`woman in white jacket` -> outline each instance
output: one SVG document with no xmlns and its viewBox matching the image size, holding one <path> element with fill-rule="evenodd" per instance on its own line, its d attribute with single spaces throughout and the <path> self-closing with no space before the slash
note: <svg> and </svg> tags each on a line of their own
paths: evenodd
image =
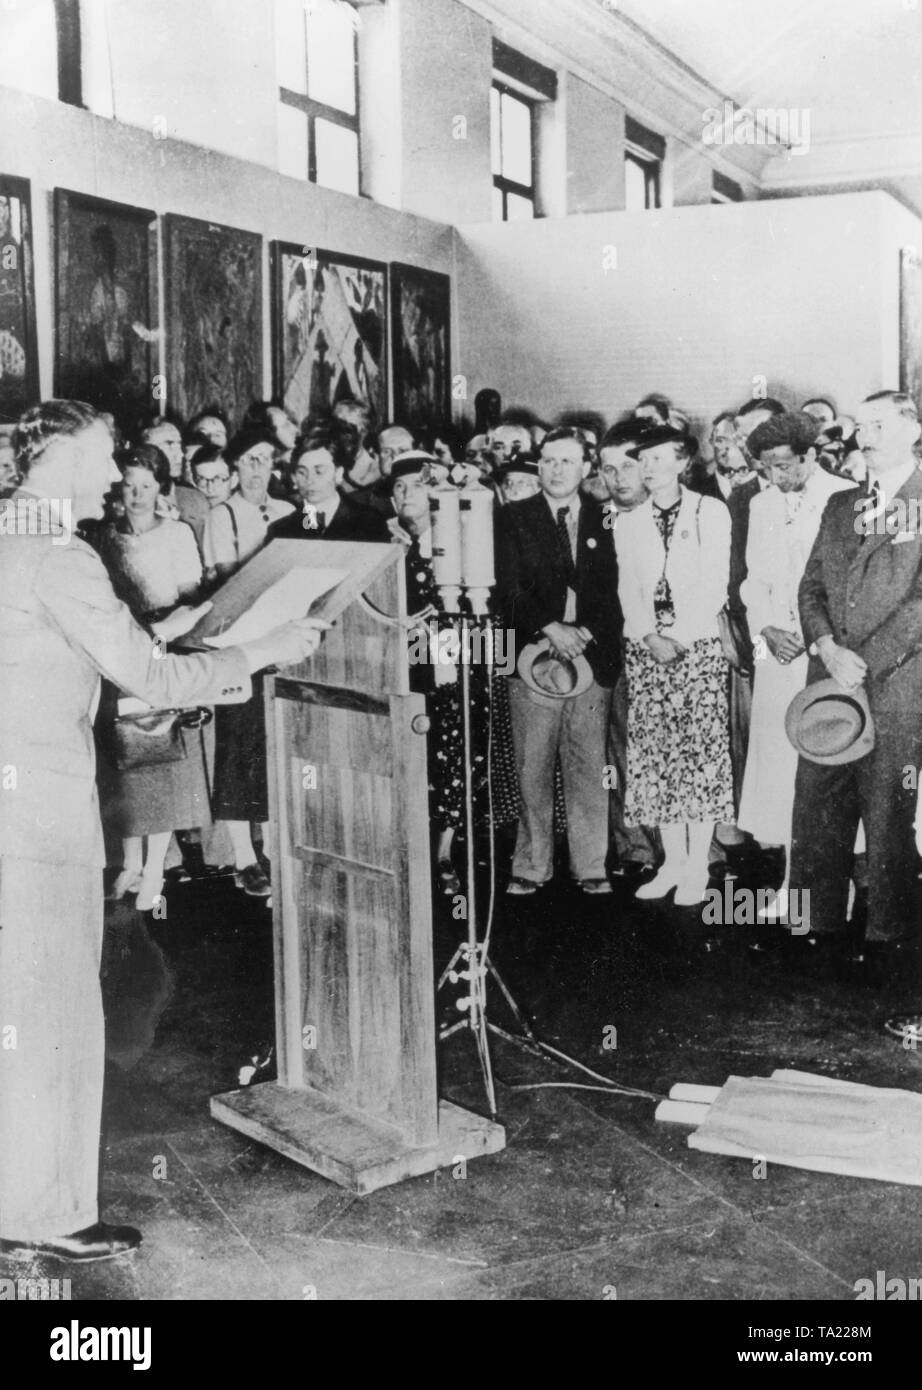
<svg viewBox="0 0 922 1390">
<path fill-rule="evenodd" d="M 615 537 L 619 569 L 619 594 L 624 615 L 629 709 L 625 822 L 659 825 L 666 860 L 653 880 L 638 889 L 637 898 L 659 898 L 676 888 L 675 904 L 692 906 L 702 901 L 708 882 L 708 855 L 715 822 L 734 821 L 726 670 L 717 617 L 726 600 L 730 558 L 730 515 L 723 502 L 693 493 L 679 483 L 695 441 L 666 425 L 651 432 L 631 451 L 640 461 L 649 499 L 635 510 L 620 517 Z"/>
</svg>

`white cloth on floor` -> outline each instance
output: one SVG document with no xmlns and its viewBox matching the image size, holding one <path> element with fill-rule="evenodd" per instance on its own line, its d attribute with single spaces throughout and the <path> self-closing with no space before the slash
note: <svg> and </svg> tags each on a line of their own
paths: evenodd
<svg viewBox="0 0 922 1390">
<path fill-rule="evenodd" d="M 922 1095 L 903 1090 L 880 1088 L 792 1070 L 776 1070 L 771 1078 L 730 1076 L 703 1122 L 688 1138 L 690 1148 L 818 1171 L 922 1186 Z"/>
</svg>

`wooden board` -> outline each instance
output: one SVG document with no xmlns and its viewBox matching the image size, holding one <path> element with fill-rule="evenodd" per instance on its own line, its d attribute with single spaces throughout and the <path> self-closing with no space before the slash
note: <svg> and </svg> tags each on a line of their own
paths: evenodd
<svg viewBox="0 0 922 1390">
<path fill-rule="evenodd" d="M 439 1105 L 437 1133 L 433 1143 L 421 1146 L 409 1142 L 394 1128 L 355 1113 L 334 1100 L 315 1091 L 292 1092 L 276 1083 L 266 1083 L 212 1097 L 210 1105 L 212 1117 L 359 1195 L 466 1160 L 501 1151 L 505 1146 L 504 1127 L 443 1100 Z"/>
<path fill-rule="evenodd" d="M 275 676 L 267 691 L 272 805 L 278 804 L 280 889 L 274 901 L 279 1078 L 287 1088 L 314 1088 L 371 1118 L 396 1125 L 414 1144 L 434 1141 L 437 1123 L 425 737 L 411 730 L 411 720 L 426 709 L 422 695 L 383 697 Z"/>
<path fill-rule="evenodd" d="M 403 566 L 403 550 L 400 546 L 346 541 L 308 541 L 282 538 L 273 540 L 230 577 L 213 595 L 213 607 L 183 639 L 183 647 L 202 646 L 206 639 L 220 635 L 268 588 L 293 569 L 300 567 L 348 570 L 348 577 L 317 601 L 310 609 L 310 615 L 332 621 L 339 617 L 378 577 L 395 565 Z"/>
</svg>

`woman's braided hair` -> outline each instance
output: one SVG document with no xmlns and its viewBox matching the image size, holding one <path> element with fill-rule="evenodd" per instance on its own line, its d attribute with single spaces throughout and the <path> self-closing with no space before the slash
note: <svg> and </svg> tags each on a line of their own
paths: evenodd
<svg viewBox="0 0 922 1390">
<path fill-rule="evenodd" d="M 72 436 L 89 427 L 99 418 L 96 411 L 92 406 L 80 401 L 51 399 L 27 410 L 19 419 L 13 437 L 17 465 L 21 474 L 27 476 L 31 467 L 41 456 L 50 443 L 61 436 Z"/>
</svg>

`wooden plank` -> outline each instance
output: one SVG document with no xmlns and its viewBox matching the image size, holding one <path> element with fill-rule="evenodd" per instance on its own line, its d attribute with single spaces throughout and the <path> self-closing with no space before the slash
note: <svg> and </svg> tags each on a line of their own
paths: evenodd
<svg viewBox="0 0 922 1390">
<path fill-rule="evenodd" d="M 388 1185 L 502 1150 L 506 1146 L 503 1126 L 444 1101 L 439 1104 L 437 1124 L 431 1144 L 412 1144 L 394 1127 L 376 1122 L 313 1090 L 290 1092 L 276 1083 L 266 1083 L 211 1098 L 211 1115 L 250 1138 L 264 1144 L 361 1196 Z"/>
<path fill-rule="evenodd" d="M 310 865 L 322 865 L 339 869 L 350 874 L 357 874 L 390 882 L 394 877 L 394 870 L 367 863 L 298 844 L 293 851 L 294 856 Z"/>
<path fill-rule="evenodd" d="M 390 726 L 395 762 L 401 769 L 394 782 L 394 827 L 397 853 L 395 909 L 401 932 L 398 958 L 401 1034 L 400 1042 L 405 1081 L 404 1094 L 410 1131 L 416 1143 L 432 1142 L 437 1126 L 437 1086 L 435 1036 L 432 901 L 428 796 L 427 736 L 413 730 L 413 721 L 425 713 L 425 698 L 419 694 L 406 697 L 392 697 Z"/>
<path fill-rule="evenodd" d="M 297 917 L 291 849 L 291 780 L 287 774 L 288 731 L 285 726 L 286 704 L 275 697 L 274 687 L 275 677 L 266 678 L 265 707 L 270 814 L 275 828 L 273 903 L 273 928 L 277 1069 L 283 1085 L 294 1087 L 304 1085 L 301 1039 L 301 1002 L 302 997 L 300 931 Z"/>
<path fill-rule="evenodd" d="M 389 708 L 387 700 L 355 690 L 285 677 L 278 677 L 275 688 L 277 698 L 311 704 L 341 708 L 363 713 L 388 714 Z"/>
</svg>

